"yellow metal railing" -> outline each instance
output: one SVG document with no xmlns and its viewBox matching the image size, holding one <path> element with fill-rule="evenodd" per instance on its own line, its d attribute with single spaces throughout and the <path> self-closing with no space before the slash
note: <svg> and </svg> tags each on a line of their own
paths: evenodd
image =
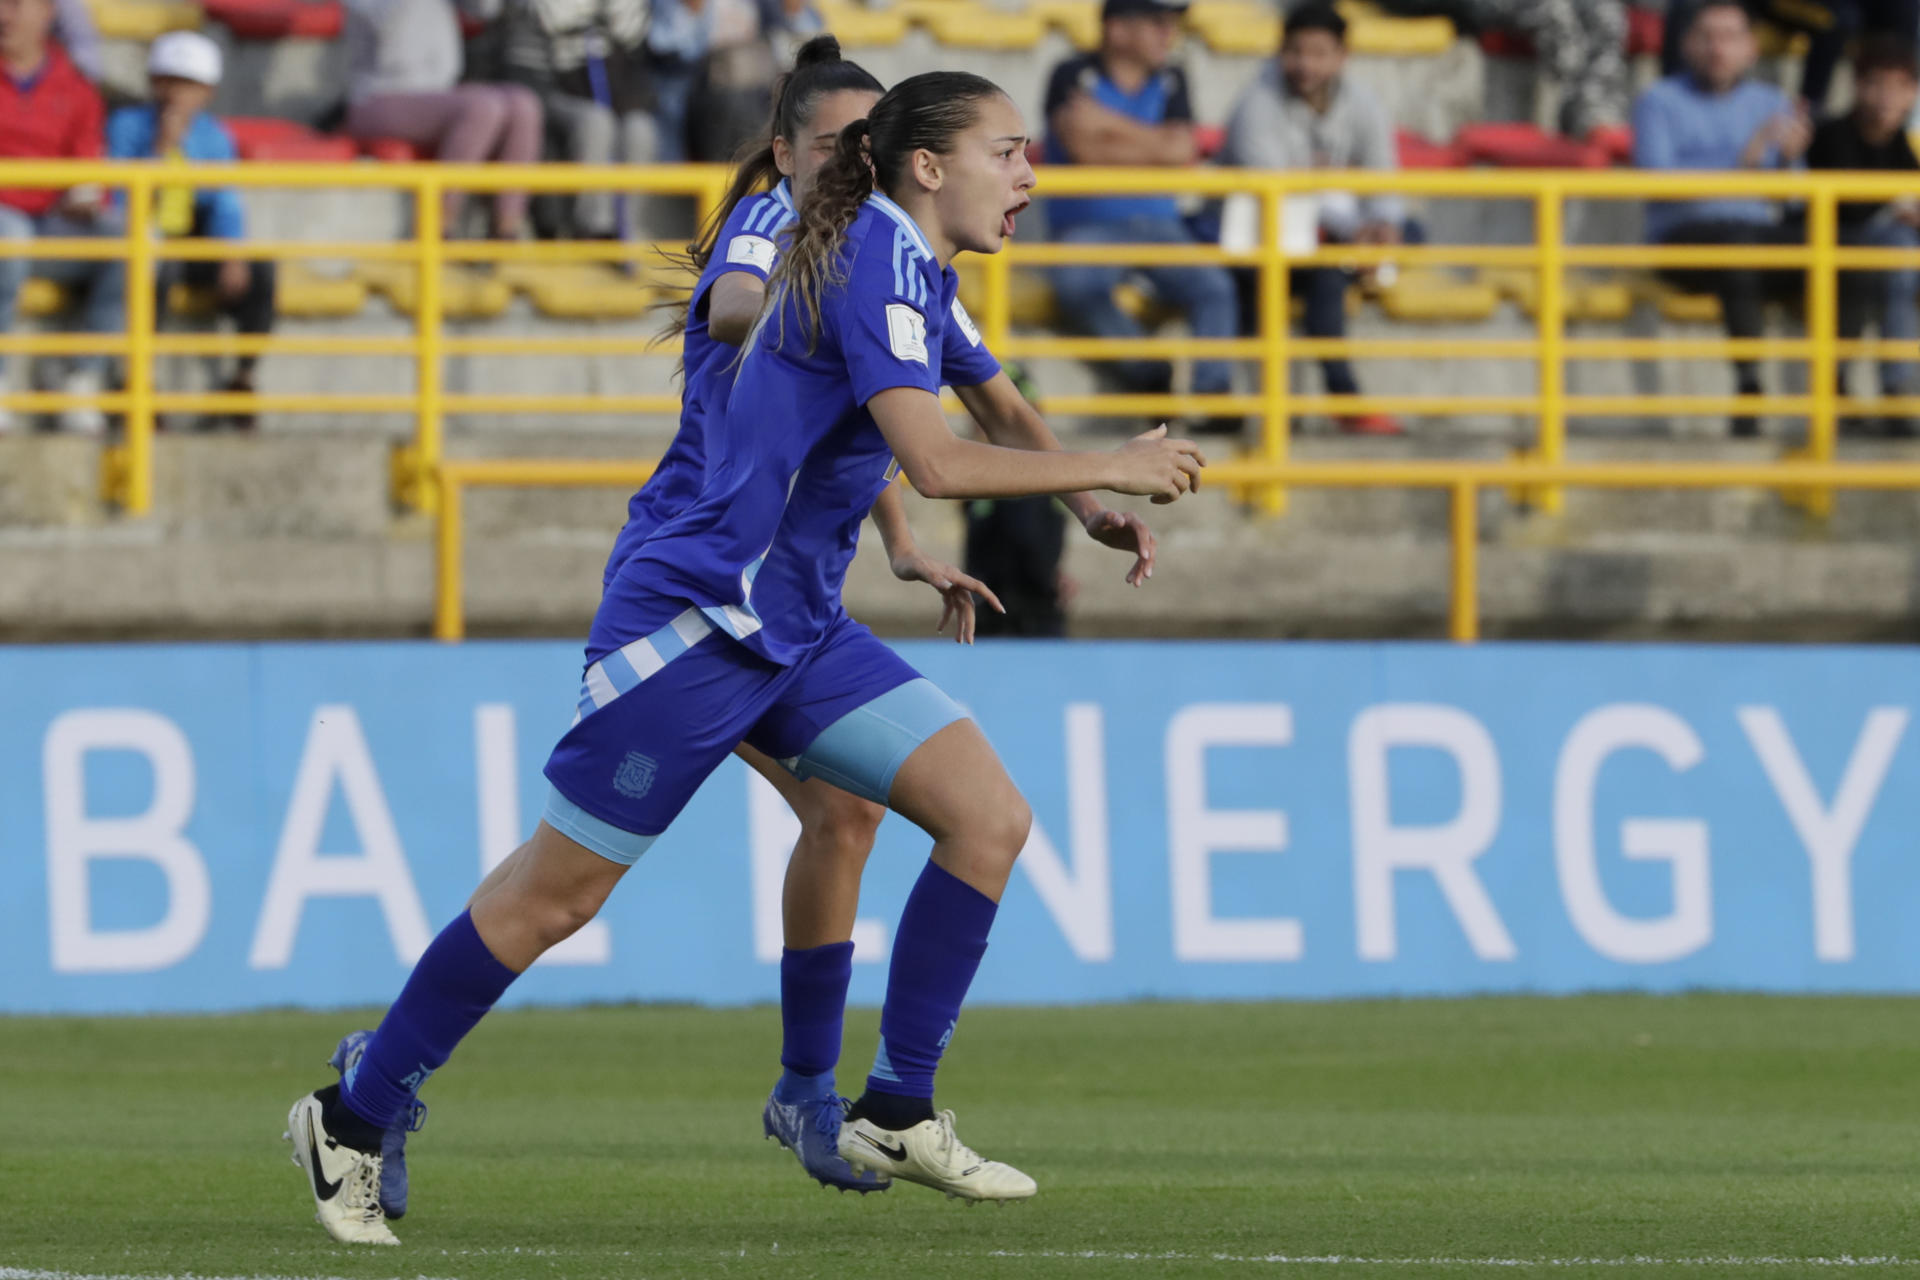
<svg viewBox="0 0 1920 1280">
<path fill-rule="evenodd" d="M 1536 459 L 1433 461 L 1364 460 L 1271 462 L 1249 459 L 1209 466 L 1204 478 L 1207 485 L 1439 489 L 1449 492 L 1450 598 L 1447 635 L 1460 643 L 1479 639 L 1479 498 L 1486 489 L 1526 492 L 1561 486 L 1618 489 L 1699 489 L 1744 487 L 1776 490 L 1784 497 L 1837 490 L 1920 490 L 1920 463 L 1866 463 L 1758 462 L 1545 463 Z M 464 638 L 463 498 L 465 489 L 487 487 L 638 487 L 652 472 L 652 463 L 526 459 L 446 460 L 439 469 L 439 520 L 436 531 L 433 636 L 453 642 Z"/>
<path fill-rule="evenodd" d="M 1567 421 L 1580 416 L 1660 417 L 1696 414 L 1794 414 L 1807 419 L 1806 446 L 1786 460 L 1832 462 L 1840 414 L 1855 410 L 1920 416 L 1920 399 L 1842 400 L 1834 376 L 1841 359 L 1914 355 L 1907 344 L 1837 340 L 1838 273 L 1916 265 L 1912 251 L 1842 247 L 1835 242 L 1839 203 L 1911 195 L 1911 180 L 1898 174 L 1690 174 L 1607 171 L 1256 172 L 1237 170 L 1115 170 L 1052 166 L 1042 170 L 1041 196 L 1167 193 L 1209 198 L 1252 193 L 1262 206 L 1257 247 L 1082 245 L 1021 242 L 976 263 L 984 286 L 980 323 L 992 349 L 1005 358 L 1226 358 L 1257 367 L 1258 388 L 1245 394 L 1176 397 L 1102 394 L 1051 397 L 1047 409 L 1058 415 L 1229 415 L 1254 417 L 1261 424 L 1254 459 L 1271 469 L 1286 462 L 1291 421 L 1302 414 L 1513 415 L 1538 424 L 1524 457 L 1552 466 L 1564 461 Z M 518 244 L 441 240 L 438 203 L 443 192 L 618 190 L 693 197 L 704 214 L 721 197 L 727 173 L 703 165 L 611 170 L 571 166 L 254 164 L 190 169 L 158 163 L 5 161 L 0 180 L 11 186 L 107 185 L 130 195 L 125 237 L 0 243 L 0 257 L 125 258 L 129 271 L 128 329 L 123 335 L 0 334 L 0 352 L 125 355 L 126 388 L 94 402 L 125 417 L 124 442 L 107 451 L 105 489 L 110 499 L 135 515 L 151 507 L 153 419 L 165 411 L 257 411 L 411 414 L 414 430 L 395 455 L 394 496 L 406 507 L 431 507 L 448 416 L 471 413 L 674 412 L 676 396 L 458 395 L 445 390 L 448 356 L 647 351 L 645 336 L 544 338 L 448 334 L 440 288 L 444 264 L 498 262 L 657 262 L 654 245 L 601 242 Z M 407 261 L 418 273 L 413 333 L 404 338 L 155 334 L 152 279 L 161 260 L 233 257 Z M 1538 273 L 1533 337 L 1523 339 L 1297 338 L 1288 334 L 1288 271 L 1302 266 L 1386 263 L 1521 268 Z M 1260 333 L 1241 339 L 1156 338 L 1117 340 L 1014 332 L 1012 270 L 1080 262 L 1235 265 L 1259 272 Z M 1678 341 L 1569 336 L 1564 272 L 1581 267 L 1632 269 L 1736 265 L 1802 270 L 1808 277 L 1808 338 Z M 155 187 L 184 180 L 249 188 L 388 190 L 412 196 L 413 235 L 403 242 L 157 240 L 151 235 L 150 203 Z M 1335 246 L 1296 256 L 1284 252 L 1281 225 L 1286 196 L 1326 190 L 1529 202 L 1534 209 L 1534 242 L 1514 245 Z M 1808 243 L 1767 248 L 1565 244 L 1563 230 L 1569 200 L 1689 199 L 1731 195 L 1801 201 L 1808 207 Z M 189 394 L 160 391 L 152 383 L 155 354 L 240 353 L 295 355 L 412 354 L 412 389 L 372 394 Z M 1330 357 L 1529 361 L 1537 366 L 1536 390 L 1524 395 L 1293 395 L 1287 382 L 1292 361 Z M 1778 397 L 1568 394 L 1567 362 L 1655 358 L 1796 360 L 1807 364 L 1806 394 Z M 0 398 L 15 408 L 49 412 L 74 405 L 72 396 L 25 393 Z M 1279 510 L 1284 487 L 1272 478 L 1255 484 L 1252 495 L 1268 510 Z M 1558 502 L 1557 484 L 1546 482 L 1527 498 L 1551 510 Z M 1809 509 L 1823 512 L 1831 495 L 1818 485 L 1803 494 Z"/>
<path fill-rule="evenodd" d="M 1005 359 L 1221 358 L 1252 363 L 1259 375 L 1253 392 L 1210 396 L 1075 395 L 1048 398 L 1053 415 L 1249 415 L 1261 425 L 1251 457 L 1213 468 L 1211 482 L 1242 488 L 1266 510 L 1279 511 L 1286 486 L 1434 487 L 1453 494 L 1454 602 L 1450 632 L 1463 640 L 1476 634 L 1474 509 L 1480 489 L 1500 485 L 1551 511 L 1563 487 L 1761 486 L 1823 514 L 1836 488 L 1920 488 L 1920 467 L 1836 463 L 1837 422 L 1848 411 L 1920 415 L 1920 397 L 1853 402 L 1837 393 L 1838 362 L 1858 356 L 1913 359 L 1912 344 L 1837 340 L 1839 273 L 1920 265 L 1915 251 L 1842 247 L 1836 242 L 1839 204 L 1910 196 L 1911 180 L 1898 174 L 1431 171 L 1392 173 L 1044 169 L 1041 197 L 1106 194 L 1255 195 L 1262 211 L 1256 247 L 1084 245 L 1020 242 L 975 264 L 984 286 L 979 319 L 988 344 Z M 654 262 L 655 245 L 611 243 L 512 244 L 442 241 L 438 205 L 443 192 L 606 190 L 694 197 L 703 215 L 722 196 L 725 170 L 695 166 L 630 169 L 495 166 L 256 164 L 191 170 L 155 163 L 0 161 L 0 185 L 61 188 L 98 182 L 128 195 L 125 236 L 0 244 L 0 257 L 125 258 L 130 300 L 125 334 L 0 334 L 0 352 L 126 356 L 126 390 L 93 401 L 125 418 L 124 442 L 106 451 L 105 493 L 130 514 L 151 508 L 154 415 L 171 410 L 411 414 L 415 428 L 394 456 L 395 500 L 420 510 L 441 506 L 435 634 L 460 635 L 461 492 L 469 486 L 634 484 L 645 478 L 649 464 L 445 458 L 444 420 L 465 413 L 675 412 L 676 395 L 456 395 L 444 387 L 448 356 L 648 351 L 645 335 L 550 338 L 447 333 L 441 287 L 443 265 L 480 262 Z M 160 260 L 236 257 L 410 262 L 418 272 L 413 332 L 405 337 L 155 334 L 153 281 Z M 1251 268 L 1259 275 L 1259 333 L 1239 339 L 1151 338 L 1119 340 L 1014 332 L 1013 270 L 1095 262 L 1147 265 L 1215 264 Z M 1288 333 L 1289 270 L 1384 263 L 1530 269 L 1538 283 L 1532 337 L 1304 339 Z M 1571 268 L 1759 267 L 1806 272 L 1808 321 L 1806 338 L 1683 341 L 1570 336 L 1565 275 Z M 149 211 L 156 186 L 184 181 L 252 188 L 392 190 L 412 197 L 413 237 L 403 242 L 156 240 Z M 1281 228 L 1287 196 L 1326 190 L 1528 202 L 1534 211 L 1532 244 L 1339 246 L 1289 255 Z M 1532 443 L 1510 462 L 1297 464 L 1287 457 L 1291 423 L 1297 415 L 1380 413 L 1444 416 L 1499 414 L 1535 420 Z M 1805 417 L 1806 445 L 1773 463 L 1576 466 L 1565 461 L 1569 418 L 1764 413 Z M 1728 195 L 1805 203 L 1807 242 L 1766 248 L 1566 244 L 1564 230 L 1570 200 L 1709 199 Z M 414 387 L 393 393 L 235 396 L 162 392 L 153 385 L 154 355 L 236 353 L 413 356 Z M 1332 357 L 1528 361 L 1538 370 L 1533 394 L 1296 396 L 1288 385 L 1293 361 Z M 1569 395 L 1565 375 L 1568 362 L 1659 358 L 1795 360 L 1806 364 L 1806 393 L 1788 396 Z M 48 412 L 79 403 L 70 395 L 10 394 L 0 404 Z"/>
</svg>

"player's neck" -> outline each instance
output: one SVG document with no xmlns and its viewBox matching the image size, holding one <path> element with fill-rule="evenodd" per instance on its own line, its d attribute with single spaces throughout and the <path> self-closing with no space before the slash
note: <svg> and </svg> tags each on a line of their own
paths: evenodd
<svg viewBox="0 0 1920 1280">
<path fill-rule="evenodd" d="M 922 190 L 905 197 L 890 197 L 913 221 L 933 253 L 938 266 L 943 270 L 950 264 L 957 251 L 951 239 L 940 232 L 935 214 L 933 193 Z"/>
</svg>

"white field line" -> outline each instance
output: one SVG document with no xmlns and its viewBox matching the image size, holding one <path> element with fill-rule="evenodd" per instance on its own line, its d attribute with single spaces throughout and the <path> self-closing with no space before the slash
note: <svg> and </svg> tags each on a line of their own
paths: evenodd
<svg viewBox="0 0 1920 1280">
<path fill-rule="evenodd" d="M 1389 1257 L 1332 1254 L 1322 1255 L 1196 1253 L 1192 1252 L 1142 1252 L 1095 1250 L 1057 1250 L 1035 1251 L 995 1250 L 980 1256 L 1016 1260 L 1075 1260 L 1152 1262 L 1183 1261 L 1300 1266 L 1505 1268 L 1524 1269 L 1658 1267 L 1783 1268 L 1920 1268 L 1920 1257 L 1835 1255 L 1831 1256 L 1702 1256 L 1554 1257 L 1526 1258 L 1453 1256 Z"/>
<path fill-rule="evenodd" d="M 68 1272 L 64 1271 L 0 1266 L 0 1280 L 347 1280 L 343 1277 L 287 1276 L 253 1275 L 243 1276 L 215 1276 L 192 1272 L 163 1275 L 148 1273 L 122 1275 Z M 424 1275 L 392 1279 L 395 1280 L 434 1280 Z"/>
</svg>

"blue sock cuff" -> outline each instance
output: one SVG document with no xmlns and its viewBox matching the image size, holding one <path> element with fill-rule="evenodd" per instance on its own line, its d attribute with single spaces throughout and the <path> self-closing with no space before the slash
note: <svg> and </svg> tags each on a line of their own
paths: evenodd
<svg viewBox="0 0 1920 1280">
<path fill-rule="evenodd" d="M 998 904 L 981 892 L 929 860 L 923 870 L 920 883 L 938 902 L 941 913 L 954 930 L 956 935 L 985 944 L 998 911 Z"/>
<path fill-rule="evenodd" d="M 775 1088 L 775 1096 L 779 1101 L 790 1104 L 805 1101 L 820 1101 L 833 1097 L 837 1092 L 834 1071 L 830 1070 L 817 1075 L 800 1075 L 789 1069 L 784 1071 Z"/>
<path fill-rule="evenodd" d="M 787 1073 L 785 1079 L 813 1081 L 824 1075 L 831 1089 L 832 1072 L 840 1057 L 846 994 L 850 980 L 854 943 L 847 941 L 803 949 L 784 949 L 780 976 L 783 1032 L 781 1062 Z"/>
</svg>

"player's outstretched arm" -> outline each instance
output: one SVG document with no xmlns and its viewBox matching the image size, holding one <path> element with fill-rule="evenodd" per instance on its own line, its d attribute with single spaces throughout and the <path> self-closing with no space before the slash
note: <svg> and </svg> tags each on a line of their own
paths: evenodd
<svg viewBox="0 0 1920 1280">
<path fill-rule="evenodd" d="M 943 634 L 950 621 L 956 624 L 955 642 L 971 645 L 975 634 L 975 594 L 986 601 L 995 611 L 1005 614 L 1005 608 L 987 585 L 949 564 L 923 554 L 918 547 L 906 515 L 904 502 L 897 486 L 891 485 L 881 494 L 870 513 L 888 555 L 891 571 L 902 581 L 922 581 L 935 588 L 943 599 L 943 609 L 935 634 Z"/>
<path fill-rule="evenodd" d="M 1113 450 L 1097 452 L 1031 452 L 961 439 L 951 431 L 935 394 L 917 387 L 894 387 L 873 396 L 867 406 L 915 490 L 932 498 L 1013 497 L 1102 489 L 1145 496 L 1167 503 L 1196 488 L 1205 458 L 1193 441 L 1168 439 L 1164 426 L 1138 437 Z"/>
<path fill-rule="evenodd" d="M 1063 448 L 1042 415 L 1003 370 L 985 383 L 952 388 L 990 442 L 1003 447 L 1036 451 L 1058 451 Z M 1135 559 L 1124 580 L 1136 588 L 1151 576 L 1158 543 L 1148 526 L 1138 516 L 1109 509 L 1091 492 L 1081 491 L 1058 495 L 1090 537 L 1108 547 L 1132 553 Z"/>
</svg>

